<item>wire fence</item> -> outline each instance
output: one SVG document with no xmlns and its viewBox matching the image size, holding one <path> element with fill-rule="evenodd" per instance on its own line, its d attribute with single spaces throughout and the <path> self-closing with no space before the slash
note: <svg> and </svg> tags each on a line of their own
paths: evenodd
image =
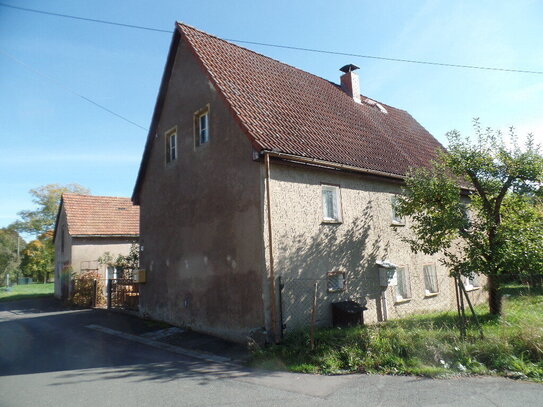
<svg viewBox="0 0 543 407">
<path fill-rule="evenodd" d="M 429 281 L 423 273 L 409 276 L 409 298 L 402 298 L 400 291 L 406 292 L 405 287 L 399 287 L 397 281 L 386 287 L 381 287 L 378 282 L 369 282 L 364 289 L 354 284 L 338 288 L 334 281 L 330 281 L 330 276 L 321 279 L 279 277 L 278 282 L 279 289 L 280 316 L 283 334 L 287 334 L 313 325 L 319 327 L 331 326 L 333 322 L 333 304 L 346 301 L 353 301 L 366 308 L 360 319 L 362 323 L 373 323 L 406 317 L 410 315 L 444 311 L 456 312 L 459 310 L 460 292 L 454 278 L 442 275 L 437 277 L 437 281 L 430 280 L 433 285 L 437 284 L 436 292 L 428 292 Z M 522 275 L 506 274 L 499 277 L 500 284 L 506 287 L 521 285 L 527 295 L 532 291 L 541 292 L 543 285 L 543 275 Z M 481 276 L 477 278 L 459 278 L 472 305 L 485 304 L 489 298 L 486 286 L 486 277 Z M 464 298 L 463 305 L 468 309 L 468 301 Z"/>
</svg>

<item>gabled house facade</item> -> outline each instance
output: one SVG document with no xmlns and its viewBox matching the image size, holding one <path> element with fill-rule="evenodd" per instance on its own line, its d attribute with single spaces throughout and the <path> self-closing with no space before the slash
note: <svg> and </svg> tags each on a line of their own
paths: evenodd
<svg viewBox="0 0 543 407">
<path fill-rule="evenodd" d="M 309 325 L 315 303 L 315 323 L 324 326 L 332 324 L 331 304 L 351 299 L 365 306 L 364 320 L 371 323 L 419 312 L 454 308 L 455 286 L 436 256 L 414 254 L 402 239 L 409 236 L 409 219 L 402 219 L 394 213 L 394 199 L 400 193 L 405 174 L 413 167 L 428 166 L 442 145 L 406 112 L 361 95 L 355 65 L 343 66 L 339 85 L 202 32 L 179 22 L 174 34 L 132 200 L 141 207 L 140 224 L 141 265 L 147 272 L 147 282 L 140 287 L 140 311 L 154 318 L 238 341 L 263 333 L 272 340 L 278 340 L 282 334 Z M 470 295 L 475 303 L 483 300 L 484 294 L 475 280 Z"/>
<path fill-rule="evenodd" d="M 106 265 L 99 265 L 98 258 L 107 252 L 115 256 L 120 254 L 128 255 L 132 244 L 137 243 L 139 235 L 139 207 L 132 204 L 130 198 L 96 196 L 66 193 L 62 195 L 55 227 L 54 239 L 55 249 L 55 297 L 63 299 L 70 298 L 71 276 L 91 271 L 98 272 L 104 279 L 108 278 Z"/>
</svg>

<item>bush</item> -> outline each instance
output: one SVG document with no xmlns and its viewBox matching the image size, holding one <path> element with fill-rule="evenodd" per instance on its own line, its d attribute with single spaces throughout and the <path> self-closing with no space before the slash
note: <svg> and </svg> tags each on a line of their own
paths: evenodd
<svg viewBox="0 0 543 407">
<path fill-rule="evenodd" d="M 104 292 L 105 285 L 99 272 L 95 271 L 90 271 L 85 273 L 79 274 L 72 278 L 72 286 L 70 302 L 76 305 L 84 307 L 91 307 L 93 304 L 93 300 L 95 293 L 95 287 L 94 283 L 96 280 L 96 306 L 104 306 L 106 303 L 106 299 Z"/>
</svg>

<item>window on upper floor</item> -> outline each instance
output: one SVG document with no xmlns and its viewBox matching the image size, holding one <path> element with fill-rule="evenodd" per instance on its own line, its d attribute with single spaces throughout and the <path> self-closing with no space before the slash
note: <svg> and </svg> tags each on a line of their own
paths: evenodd
<svg viewBox="0 0 543 407">
<path fill-rule="evenodd" d="M 397 285 L 396 286 L 396 301 L 402 301 L 410 299 L 412 297 L 409 271 L 407 266 L 401 266 L 396 268 Z"/>
<path fill-rule="evenodd" d="M 323 221 L 331 223 L 337 223 L 341 222 L 341 208 L 340 187 L 333 185 L 322 185 L 322 195 L 323 217 Z"/>
<path fill-rule="evenodd" d="M 62 228 L 61 233 L 61 252 L 63 255 L 65 248 L 65 233 L 64 228 Z"/>
<path fill-rule="evenodd" d="M 197 147 L 204 144 L 209 142 L 210 137 L 209 114 L 209 105 L 195 113 L 194 121 L 195 133 L 195 144 Z"/>
<path fill-rule="evenodd" d="M 392 220 L 392 224 L 396 226 L 401 226 L 405 225 L 405 218 L 399 214 L 397 209 L 398 205 L 398 198 L 395 196 L 391 198 L 391 208 Z"/>
<path fill-rule="evenodd" d="M 432 296 L 438 294 L 439 290 L 438 284 L 437 273 L 435 264 L 428 264 L 423 266 L 424 281 L 425 287 L 425 296 Z"/>
<path fill-rule="evenodd" d="M 177 140 L 177 128 L 175 127 L 165 132 L 166 158 L 166 164 L 170 163 L 176 160 L 178 155 Z"/>
</svg>

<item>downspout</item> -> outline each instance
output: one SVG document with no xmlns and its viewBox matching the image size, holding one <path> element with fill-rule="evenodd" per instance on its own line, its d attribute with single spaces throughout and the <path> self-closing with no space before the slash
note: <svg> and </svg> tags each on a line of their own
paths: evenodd
<svg viewBox="0 0 543 407">
<path fill-rule="evenodd" d="M 265 173 L 266 195 L 267 209 L 268 231 L 269 257 L 269 265 L 270 269 L 269 273 L 270 283 L 271 308 L 272 328 L 272 332 L 275 343 L 279 343 L 280 339 L 277 333 L 277 320 L 276 297 L 275 277 L 274 266 L 272 230 L 271 201 L 270 178 L 270 166 L 269 153 L 265 152 L 264 154 L 265 166 Z"/>
</svg>

